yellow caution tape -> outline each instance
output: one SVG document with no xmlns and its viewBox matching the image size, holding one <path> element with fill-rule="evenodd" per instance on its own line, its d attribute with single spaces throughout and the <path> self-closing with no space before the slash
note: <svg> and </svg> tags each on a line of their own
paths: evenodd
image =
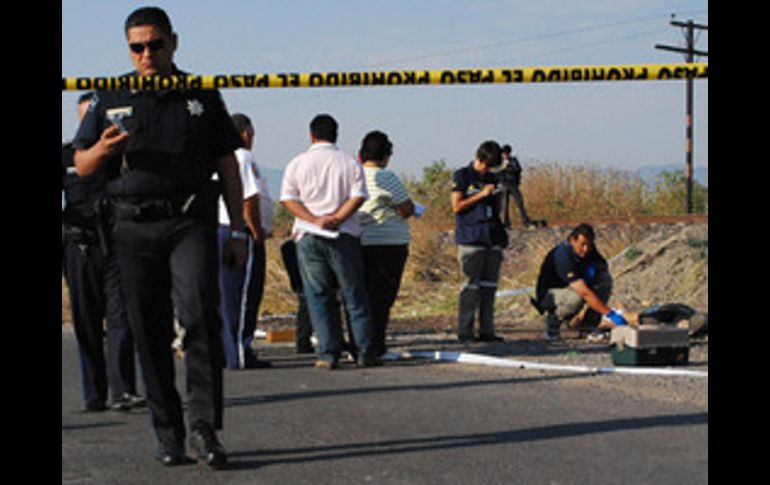
<svg viewBox="0 0 770 485">
<path fill-rule="evenodd" d="M 691 63 L 687 64 L 655 64 L 498 68 L 485 69 L 481 68 L 436 70 L 369 71 L 260 74 L 147 76 L 89 77 L 62 78 L 62 90 L 154 90 L 187 89 L 274 88 L 298 88 L 392 86 L 511 84 L 526 83 L 550 83 L 604 81 L 637 81 L 708 78 L 708 63 Z"/>
</svg>

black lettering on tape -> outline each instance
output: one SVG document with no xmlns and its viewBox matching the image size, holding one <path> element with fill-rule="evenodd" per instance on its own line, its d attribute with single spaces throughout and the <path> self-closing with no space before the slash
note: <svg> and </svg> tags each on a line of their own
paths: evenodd
<svg viewBox="0 0 770 485">
<path fill-rule="evenodd" d="M 144 90 L 154 90 L 155 88 L 155 78 L 151 76 L 143 76 L 139 78 L 140 82 L 140 84 L 139 89 Z"/>
<path fill-rule="evenodd" d="M 446 70 L 441 72 L 440 79 L 440 83 L 443 84 L 453 84 L 455 81 L 455 74 L 451 71 Z"/>
<path fill-rule="evenodd" d="M 172 89 L 174 86 L 174 79 L 170 77 L 161 77 L 159 78 L 158 79 L 158 88 L 161 89 L 165 90 Z"/>
<path fill-rule="evenodd" d="M 402 78 L 401 73 L 397 72 L 389 72 L 387 75 L 386 84 L 389 85 L 398 85 L 402 84 Z"/>
<path fill-rule="evenodd" d="M 681 64 L 676 65 L 573 66 L 507 69 L 450 69 L 438 71 L 421 70 L 365 72 L 338 72 L 302 74 L 298 73 L 217 75 L 207 76 L 180 75 L 168 76 L 139 76 L 62 78 L 62 90 L 149 90 L 190 89 L 249 88 L 278 87 L 316 87 L 448 84 L 519 83 L 607 81 L 634 80 L 656 80 L 698 78 L 708 78 L 708 64 Z"/>
<path fill-rule="evenodd" d="M 214 88 L 216 89 L 223 88 L 227 88 L 229 83 L 228 80 L 227 76 L 221 75 L 215 75 L 213 81 L 214 79 Z"/>
<path fill-rule="evenodd" d="M 90 90 L 91 88 L 91 80 L 88 78 L 77 78 L 75 83 L 77 91 L 78 90 Z"/>
</svg>

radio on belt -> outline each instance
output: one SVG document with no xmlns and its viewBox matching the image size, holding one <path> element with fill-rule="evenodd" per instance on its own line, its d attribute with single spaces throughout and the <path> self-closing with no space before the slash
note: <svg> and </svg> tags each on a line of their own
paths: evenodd
<svg viewBox="0 0 770 485">
<path fill-rule="evenodd" d="M 645 365 L 683 365 L 688 363 L 689 353 L 689 337 L 687 328 L 679 328 L 672 325 L 651 324 L 634 326 L 627 325 L 613 328 L 611 332 L 610 344 L 612 348 L 612 359 L 614 365 L 638 366 Z"/>
</svg>

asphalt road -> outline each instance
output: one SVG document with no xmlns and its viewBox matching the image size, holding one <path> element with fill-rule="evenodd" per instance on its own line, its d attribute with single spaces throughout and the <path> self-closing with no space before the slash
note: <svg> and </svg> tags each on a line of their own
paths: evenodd
<svg viewBox="0 0 770 485">
<path fill-rule="evenodd" d="M 380 368 L 358 369 L 347 363 L 334 372 L 312 369 L 313 358 L 296 356 L 286 350 L 273 355 L 274 369 L 225 372 L 226 411 L 224 431 L 219 435 L 231 458 L 228 469 L 215 472 L 194 464 L 166 469 L 152 460 L 157 447 L 147 412 L 81 414 L 78 361 L 74 335 L 62 328 L 62 483 L 128 483 L 181 484 L 210 483 L 291 484 L 371 483 L 382 484 L 499 484 L 642 483 L 683 484 L 708 482 L 708 405 L 665 400 L 592 384 L 603 376 L 581 376 L 514 369 L 481 369 L 459 364 L 420 362 L 390 363 Z M 178 360 L 178 386 L 183 389 L 183 367 Z"/>
</svg>

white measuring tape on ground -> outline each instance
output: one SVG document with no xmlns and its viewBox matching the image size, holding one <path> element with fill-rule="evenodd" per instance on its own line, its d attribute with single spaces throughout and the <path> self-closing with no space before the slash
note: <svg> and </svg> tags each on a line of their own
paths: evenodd
<svg viewBox="0 0 770 485">
<path fill-rule="evenodd" d="M 411 351 L 402 353 L 389 351 L 385 356 L 385 360 L 420 359 L 436 360 L 444 362 L 453 362 L 478 365 L 561 372 L 569 372 L 589 374 L 619 374 L 708 378 L 708 372 L 682 369 L 639 367 L 596 367 L 545 363 L 503 358 L 465 352 L 447 351 Z"/>
<path fill-rule="evenodd" d="M 527 287 L 525 288 L 521 288 L 509 290 L 501 290 L 496 292 L 495 295 L 496 298 L 511 296 L 514 296 L 522 294 L 529 294 L 535 291 L 535 287 Z"/>
</svg>

